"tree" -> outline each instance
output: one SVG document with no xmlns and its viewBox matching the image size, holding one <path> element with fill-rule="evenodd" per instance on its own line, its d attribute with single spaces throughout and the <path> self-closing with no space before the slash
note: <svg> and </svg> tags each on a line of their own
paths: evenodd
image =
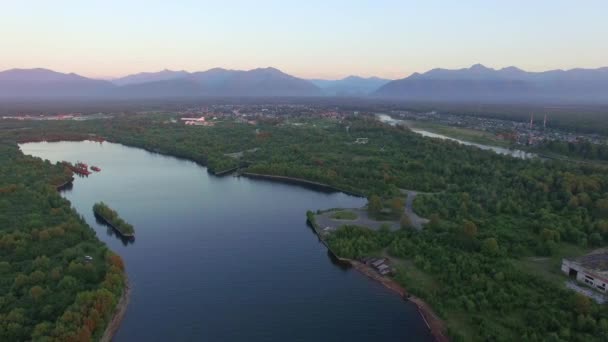
<svg viewBox="0 0 608 342">
<path fill-rule="evenodd" d="M 396 217 L 400 217 L 403 212 L 404 208 L 404 203 L 402 198 L 396 197 L 391 200 L 391 210 L 392 214 Z"/>
<path fill-rule="evenodd" d="M 30 290 L 30 294 L 32 298 L 37 302 L 42 295 L 44 291 L 42 287 L 38 286 L 33 286 Z"/>
<path fill-rule="evenodd" d="M 589 235 L 589 239 L 588 241 L 591 246 L 600 246 L 602 243 L 602 238 L 600 234 L 596 232 Z"/>
<path fill-rule="evenodd" d="M 474 239 L 476 237 L 477 233 L 477 227 L 474 222 L 468 220 L 464 220 L 464 224 L 463 224 L 462 228 L 464 235 L 470 238 L 470 239 Z"/>
<path fill-rule="evenodd" d="M 368 211 L 373 215 L 379 215 L 383 207 L 382 202 L 379 196 L 375 195 L 372 195 L 368 200 Z"/>
<path fill-rule="evenodd" d="M 595 204 L 597 216 L 603 218 L 608 218 L 608 199 L 598 199 Z"/>
<path fill-rule="evenodd" d="M 482 252 L 487 255 L 490 256 L 495 256 L 497 255 L 499 251 L 499 247 L 496 239 L 494 238 L 488 238 L 483 241 L 482 248 Z"/>
</svg>

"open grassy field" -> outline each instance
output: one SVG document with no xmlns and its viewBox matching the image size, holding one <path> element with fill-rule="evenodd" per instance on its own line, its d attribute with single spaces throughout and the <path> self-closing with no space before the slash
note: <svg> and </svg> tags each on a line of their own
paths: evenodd
<svg viewBox="0 0 608 342">
<path fill-rule="evenodd" d="M 590 252 L 592 248 L 585 248 L 571 244 L 563 244 L 563 246 L 550 257 L 532 257 L 524 258 L 513 261 L 517 267 L 523 271 L 543 278 L 548 281 L 553 283 L 558 286 L 563 286 L 567 278 L 561 271 L 562 258 L 572 258 L 580 256 Z"/>
<path fill-rule="evenodd" d="M 341 220 L 356 220 L 358 216 L 357 214 L 351 211 L 339 211 L 330 216 L 334 219 Z"/>
<path fill-rule="evenodd" d="M 510 147 L 510 142 L 497 138 L 493 133 L 467 128 L 450 126 L 434 123 L 415 121 L 408 121 L 408 126 L 412 128 L 426 130 L 433 133 L 444 135 L 448 137 L 470 142 L 501 147 Z"/>
</svg>

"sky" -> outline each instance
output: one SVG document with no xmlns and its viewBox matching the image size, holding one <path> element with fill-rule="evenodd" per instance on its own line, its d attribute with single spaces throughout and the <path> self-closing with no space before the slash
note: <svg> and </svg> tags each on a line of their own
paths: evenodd
<svg viewBox="0 0 608 342">
<path fill-rule="evenodd" d="M 74 72 L 88 77 L 111 78 L 144 71 L 173 70 L 201 71 L 216 67 L 243 69 L 272 66 L 299 77 L 333 79 L 353 75 L 399 78 L 436 68 L 463 68 L 478 63 L 497 68 L 513 65 L 531 71 L 608 66 L 608 0 L 396 0 L 379 0 L 233 1 L 83 0 L 0 0 L 0 69 L 44 67 L 61 72 Z"/>
</svg>

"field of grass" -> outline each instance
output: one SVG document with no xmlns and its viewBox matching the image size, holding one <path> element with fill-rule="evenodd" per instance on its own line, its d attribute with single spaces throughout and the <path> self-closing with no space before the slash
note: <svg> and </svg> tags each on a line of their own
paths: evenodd
<svg viewBox="0 0 608 342">
<path fill-rule="evenodd" d="M 331 216 L 331 218 L 341 220 L 356 220 L 358 217 L 359 216 L 355 213 L 350 211 L 338 211 Z"/>
<path fill-rule="evenodd" d="M 464 141 L 500 147 L 510 147 L 510 142 L 497 138 L 494 134 L 487 132 L 468 128 L 456 127 L 432 123 L 416 121 L 408 121 L 408 125 L 413 128 L 426 130 L 430 132 L 443 135 Z"/>
<path fill-rule="evenodd" d="M 579 246 L 570 244 L 564 244 L 555 254 L 550 257 L 529 257 L 513 261 L 515 265 L 523 271 L 543 278 L 548 281 L 553 283 L 558 286 L 563 286 L 567 278 L 561 271 L 562 258 L 572 258 L 580 256 L 590 252 L 592 250 L 588 248 L 583 248 Z"/>
</svg>

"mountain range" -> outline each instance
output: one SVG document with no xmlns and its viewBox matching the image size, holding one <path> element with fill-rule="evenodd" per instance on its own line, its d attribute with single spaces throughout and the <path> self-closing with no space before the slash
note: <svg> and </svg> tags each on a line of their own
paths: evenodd
<svg viewBox="0 0 608 342">
<path fill-rule="evenodd" d="M 406 78 L 389 82 L 374 92 L 372 96 L 404 100 L 454 102 L 492 102 L 499 103 L 522 102 L 571 102 L 608 103 L 608 67 L 592 69 L 553 70 L 541 72 L 527 72 L 515 67 L 508 67 L 500 69 L 488 68 L 478 63 L 468 68 L 454 70 L 442 69 L 434 69 L 422 74 L 415 73 Z"/>
<path fill-rule="evenodd" d="M 331 96 L 366 96 L 374 92 L 384 85 L 391 81 L 391 80 L 374 77 L 365 78 L 351 75 L 345 78 L 337 80 L 311 79 L 310 81 L 317 86 L 322 89 L 325 94 Z"/>
<path fill-rule="evenodd" d="M 46 69 L 13 69 L 0 72 L 0 97 L 127 97 L 131 98 L 217 96 L 227 97 L 236 96 L 250 97 L 293 96 L 323 96 L 323 91 L 309 81 L 292 76 L 273 68 L 260 68 L 246 71 L 215 68 L 206 71 L 190 73 L 183 71 L 173 71 L 165 70 L 155 73 L 143 73 L 127 76 L 113 81 L 95 80 L 73 74 L 65 74 Z"/>
<path fill-rule="evenodd" d="M 608 67 L 593 69 L 554 70 L 542 72 L 528 72 L 515 67 L 495 69 L 476 64 L 469 68 L 452 70 L 446 69 L 434 69 L 424 73 L 415 73 L 405 78 L 392 81 L 374 77 L 366 78 L 351 76 L 338 80 L 308 80 L 292 76 L 272 67 L 249 70 L 232 70 L 216 68 L 200 72 L 162 70 L 158 72 L 140 73 L 109 81 L 92 79 L 72 73 L 61 73 L 46 69 L 13 69 L 0 72 L 0 98 L 39 97 L 49 98 L 86 97 L 143 98 L 220 96 L 221 97 L 273 97 L 350 96 L 395 99 L 401 101 L 504 103 L 544 102 L 549 103 L 608 103 Z"/>
</svg>

